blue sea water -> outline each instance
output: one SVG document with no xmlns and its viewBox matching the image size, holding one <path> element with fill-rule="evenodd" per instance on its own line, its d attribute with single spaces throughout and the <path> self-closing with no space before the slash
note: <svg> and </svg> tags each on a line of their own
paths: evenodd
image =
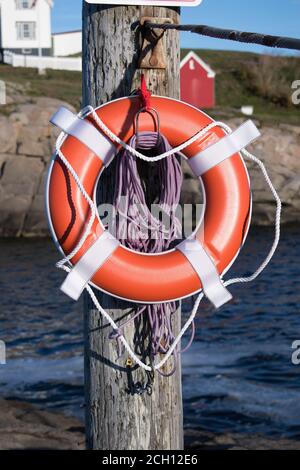
<svg viewBox="0 0 300 470">
<path fill-rule="evenodd" d="M 299 289 L 299 262 L 300 236 L 297 227 L 283 228 L 280 246 L 273 261 L 257 281 L 249 285 L 231 286 L 234 300 L 228 305 L 215 312 L 207 302 L 201 304 L 196 322 L 196 336 L 193 345 L 182 357 L 183 369 L 183 391 L 185 427 L 218 432 L 259 433 L 271 436 L 283 436 L 300 438 L 300 407 L 299 400 L 300 378 L 300 365 L 292 365 L 292 341 L 300 340 Z M 59 255 L 50 240 L 0 240 L 0 271 L 1 281 L 0 340 L 6 341 L 7 355 L 7 365 L 0 365 L 1 396 L 29 401 L 41 407 L 83 416 L 83 357 L 82 304 L 71 301 L 58 290 L 63 276 L 53 267 Z M 273 235 L 272 229 L 254 227 L 251 231 L 246 246 L 229 274 L 248 274 L 257 267 L 270 246 Z M 192 305 L 191 301 L 186 301 L 183 306 L 183 316 L 188 315 Z"/>
</svg>

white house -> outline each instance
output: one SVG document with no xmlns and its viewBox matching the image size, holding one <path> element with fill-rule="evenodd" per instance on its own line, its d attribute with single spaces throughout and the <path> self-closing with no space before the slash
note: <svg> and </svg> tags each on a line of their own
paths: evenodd
<svg viewBox="0 0 300 470">
<path fill-rule="evenodd" d="M 53 5 L 52 0 L 0 0 L 0 51 L 10 51 L 18 54 L 39 55 L 47 56 L 52 54 L 51 21 L 51 9 Z"/>
<path fill-rule="evenodd" d="M 71 31 L 58 33 L 52 33 L 53 55 L 59 57 L 72 56 L 70 55 L 80 54 L 82 51 L 82 30 Z"/>
</svg>

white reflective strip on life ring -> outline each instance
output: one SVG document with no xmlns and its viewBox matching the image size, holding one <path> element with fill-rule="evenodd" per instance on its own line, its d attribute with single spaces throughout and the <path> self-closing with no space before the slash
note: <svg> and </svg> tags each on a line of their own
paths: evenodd
<svg viewBox="0 0 300 470">
<path fill-rule="evenodd" d="M 67 295 L 73 299 L 78 300 L 84 288 L 95 273 L 104 263 L 107 259 L 116 249 L 119 245 L 119 241 L 108 232 L 104 231 L 102 235 L 97 240 L 84 254 L 72 269 L 67 276 L 60 289 Z"/>
<path fill-rule="evenodd" d="M 116 147 L 105 135 L 100 132 L 90 123 L 86 120 L 80 118 L 66 108 L 64 107 L 60 107 L 50 120 L 51 123 L 60 128 L 63 132 L 76 138 L 96 154 L 102 161 L 105 166 L 108 165 L 116 153 Z"/>
<path fill-rule="evenodd" d="M 240 151 L 261 135 L 253 121 L 249 120 L 244 123 L 236 130 L 230 134 L 222 138 L 202 151 L 198 153 L 188 160 L 188 163 L 196 176 L 198 177 L 202 175 L 212 168 L 231 156 Z"/>
<path fill-rule="evenodd" d="M 230 293 L 224 286 L 214 263 L 199 241 L 196 239 L 186 239 L 175 247 L 188 259 L 201 281 L 204 293 L 209 300 L 213 303 L 216 308 L 218 308 L 232 299 L 232 295 Z"/>
</svg>

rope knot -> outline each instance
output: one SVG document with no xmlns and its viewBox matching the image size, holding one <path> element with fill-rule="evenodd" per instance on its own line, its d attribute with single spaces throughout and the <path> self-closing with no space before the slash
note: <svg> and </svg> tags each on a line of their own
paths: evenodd
<svg viewBox="0 0 300 470">
<path fill-rule="evenodd" d="M 144 75 L 143 73 L 141 76 L 141 85 L 138 91 L 142 106 L 143 109 L 144 107 L 147 112 L 151 107 L 151 92 L 147 89 L 146 82 Z"/>
<path fill-rule="evenodd" d="M 108 336 L 110 340 L 118 340 L 122 335 L 123 334 L 121 330 L 118 328 L 119 329 L 115 329 L 108 335 L 110 336 Z"/>
</svg>

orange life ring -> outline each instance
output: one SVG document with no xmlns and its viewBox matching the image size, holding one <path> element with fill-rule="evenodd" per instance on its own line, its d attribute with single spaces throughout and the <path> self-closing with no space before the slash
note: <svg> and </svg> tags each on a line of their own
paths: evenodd
<svg viewBox="0 0 300 470">
<path fill-rule="evenodd" d="M 164 302 L 187 297 L 200 291 L 202 287 L 200 279 L 186 257 L 178 249 L 155 255 L 136 253 L 120 245 L 91 278 L 92 285 L 116 297 L 144 303 Z M 240 153 L 236 153 L 205 173 L 202 177 L 206 200 L 204 219 L 204 234 L 200 228 L 196 235 L 214 262 L 220 276 L 230 267 L 238 254 L 247 234 L 251 216 L 251 195 L 248 173 Z M 90 209 L 69 172 L 56 155 L 53 160 L 49 173 L 47 196 L 49 218 L 53 236 L 65 254 L 69 254 L 77 244 L 89 218 Z M 180 101 L 164 97 L 152 96 L 152 105 L 159 113 L 162 132 L 174 148 L 213 122 L 211 118 L 200 110 Z M 103 167 L 103 163 L 96 154 L 70 134 L 65 140 L 61 149 L 75 170 L 88 194 L 93 198 L 96 185 L 102 182 L 97 178 Z M 134 117 L 140 107 L 139 97 L 126 97 L 105 104 L 96 109 L 97 114 L 106 125 L 125 142 L 132 136 Z M 184 153 L 189 159 L 226 135 L 220 127 L 215 127 L 185 149 Z M 71 262 L 74 266 L 103 232 L 104 228 L 97 217 L 88 238 Z M 139 129 L 145 131 L 153 127 L 152 117 L 145 113 L 140 118 Z M 91 117 L 84 118 L 95 125 Z"/>
</svg>

